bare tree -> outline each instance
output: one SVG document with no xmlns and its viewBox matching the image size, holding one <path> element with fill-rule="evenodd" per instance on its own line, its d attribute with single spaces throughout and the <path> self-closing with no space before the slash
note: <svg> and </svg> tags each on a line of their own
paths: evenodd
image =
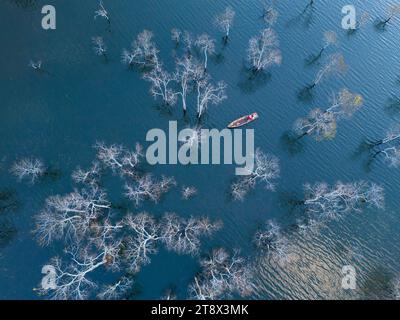
<svg viewBox="0 0 400 320">
<path fill-rule="evenodd" d="M 379 21 L 379 25 L 383 27 L 392 20 L 392 19 L 400 14 L 400 4 L 391 4 L 387 10 L 386 18 L 383 19 Z"/>
<path fill-rule="evenodd" d="M 113 284 L 104 286 L 102 290 L 97 296 L 99 299 L 104 300 L 118 300 L 122 298 L 127 295 L 129 290 L 131 290 L 134 283 L 134 281 L 130 278 L 126 276 L 123 277 Z"/>
<path fill-rule="evenodd" d="M 29 64 L 29 68 L 30 67 L 35 70 L 40 71 L 42 70 L 42 62 L 41 60 L 35 61 L 30 60 Z"/>
<path fill-rule="evenodd" d="M 97 142 L 94 147 L 98 150 L 97 157 L 100 162 L 107 167 L 111 169 L 115 172 L 118 172 L 122 175 L 129 176 L 135 178 L 137 178 L 138 175 L 136 171 L 143 157 L 143 148 L 138 142 L 135 147 L 135 151 L 129 151 L 119 145 L 112 145 L 108 146 L 101 142 Z"/>
<path fill-rule="evenodd" d="M 273 155 L 265 154 L 257 147 L 255 154 L 255 162 L 254 167 L 252 172 L 247 175 L 243 176 L 237 181 L 232 184 L 231 189 L 231 193 L 234 199 L 237 200 L 243 201 L 245 197 L 250 190 L 255 187 L 258 181 L 263 182 L 267 190 L 275 190 L 275 181 L 279 176 L 280 172 L 279 159 Z"/>
<path fill-rule="evenodd" d="M 264 4 L 263 12 L 263 16 L 262 16 L 265 22 L 270 26 L 274 25 L 275 24 L 277 20 L 279 15 L 278 11 L 274 8 L 274 1 L 271 1 L 271 3 L 268 3 L 268 2 Z"/>
<path fill-rule="evenodd" d="M 125 219 L 125 223 L 130 231 L 134 231 L 129 233 L 127 237 L 124 241 L 124 250 L 123 250 L 125 258 L 128 262 L 130 270 L 135 273 L 140 271 L 141 267 L 149 263 L 150 263 L 150 256 L 156 253 L 158 242 L 160 238 L 159 233 L 159 226 L 152 216 L 145 212 L 137 215 L 129 214 Z"/>
<path fill-rule="evenodd" d="M 106 19 L 109 24 L 110 24 L 110 19 L 107 11 L 103 5 L 103 3 L 101 0 L 99 3 L 99 8 L 95 11 L 95 15 L 94 18 L 101 17 Z"/>
<path fill-rule="evenodd" d="M 94 37 L 92 38 L 92 42 L 94 46 L 93 49 L 96 55 L 101 56 L 103 56 L 107 61 L 107 48 L 104 42 L 103 38 L 98 36 L 99 37 Z"/>
<path fill-rule="evenodd" d="M 251 67 L 254 72 L 258 72 L 272 65 L 277 64 L 277 65 L 281 64 L 282 58 L 281 53 L 278 47 L 279 44 L 276 33 L 270 28 L 266 28 L 257 36 L 252 37 L 249 41 L 248 56 L 248 60 L 251 65 Z"/>
<path fill-rule="evenodd" d="M 35 232 L 38 238 L 38 242 L 42 245 L 49 245 L 52 241 L 61 239 L 65 237 L 69 242 L 79 242 L 92 231 L 97 225 L 98 219 L 107 215 L 110 208 L 111 204 L 107 199 L 106 193 L 97 187 L 93 187 L 88 189 L 77 190 L 64 196 L 55 195 L 47 198 L 45 208 L 35 217 L 36 223 L 36 228 Z"/>
<path fill-rule="evenodd" d="M 400 167 L 400 146 L 399 142 L 400 134 L 400 125 L 396 125 L 389 129 L 386 133 L 385 138 L 370 143 L 371 149 L 372 150 L 371 161 L 376 159 L 379 156 L 384 156 L 385 159 L 389 166 L 394 167 Z"/>
<path fill-rule="evenodd" d="M 160 181 L 155 181 L 150 174 L 140 177 L 134 185 L 126 184 L 124 189 L 126 190 L 125 195 L 134 202 L 137 207 L 142 201 L 146 200 L 150 200 L 156 203 L 158 202 L 162 195 L 169 191 L 170 188 L 176 185 L 174 178 L 167 177 L 163 176 Z"/>
<path fill-rule="evenodd" d="M 347 70 L 347 66 L 344 59 L 343 55 L 339 53 L 335 53 L 337 54 L 333 54 L 328 58 L 328 62 L 323 65 L 316 75 L 313 82 L 309 87 L 308 85 L 308 89 L 312 89 L 313 88 L 317 85 L 324 79 L 331 75 L 338 74 L 342 74 L 346 72 Z"/>
<path fill-rule="evenodd" d="M 184 186 L 182 189 L 181 193 L 184 200 L 186 200 L 192 197 L 197 194 L 197 189 L 195 187 L 191 186 Z"/>
<path fill-rule="evenodd" d="M 77 183 L 81 183 L 91 185 L 98 185 L 98 180 L 99 182 L 101 170 L 100 165 L 96 160 L 88 170 L 84 170 L 79 167 L 72 173 L 72 179 Z"/>
<path fill-rule="evenodd" d="M 289 247 L 290 247 L 288 238 L 284 235 L 280 226 L 276 222 L 272 221 L 268 221 L 265 228 L 257 232 L 254 237 L 254 241 L 257 247 L 271 255 L 272 258 L 279 259 L 280 261 L 288 259 L 289 253 Z"/>
<path fill-rule="evenodd" d="M 20 182 L 21 181 L 26 179 L 29 180 L 32 184 L 36 182 L 36 180 L 43 176 L 46 170 L 44 165 L 42 161 L 38 159 L 30 158 L 24 158 L 14 163 L 10 170 L 12 174 L 16 176 Z"/>
<path fill-rule="evenodd" d="M 183 40 L 185 47 L 186 51 L 186 55 L 189 57 L 193 56 L 192 55 L 193 39 L 193 37 L 191 33 L 187 31 L 184 31 L 183 34 Z"/>
<path fill-rule="evenodd" d="M 174 75 L 171 74 L 162 69 L 163 68 L 159 65 L 143 76 L 143 79 L 151 83 L 151 87 L 150 92 L 155 99 L 161 97 L 163 104 L 172 106 L 172 105 L 176 104 L 177 99 L 177 95 L 171 87 L 171 84 L 176 80 Z"/>
<path fill-rule="evenodd" d="M 210 104 L 217 105 L 227 98 L 225 93 L 226 85 L 223 81 L 219 81 L 216 86 L 210 83 L 209 84 L 210 77 L 204 77 L 203 79 L 196 81 L 197 97 L 197 117 L 200 118 L 205 112 Z"/>
<path fill-rule="evenodd" d="M 208 60 L 208 56 L 210 53 L 210 55 L 215 53 L 215 42 L 214 40 L 210 38 L 210 36 L 206 34 L 202 34 L 196 39 L 195 44 L 203 53 L 204 55 L 204 70 L 207 70 Z"/>
<path fill-rule="evenodd" d="M 130 50 L 124 49 L 121 58 L 123 63 L 130 66 L 134 65 L 138 65 L 142 67 L 158 67 L 159 65 L 158 53 L 159 51 L 156 46 L 152 39 L 154 34 L 148 30 L 143 30 L 136 38 L 131 45 Z"/>
<path fill-rule="evenodd" d="M 201 260 L 200 262 L 202 269 L 201 273 L 195 277 L 194 281 L 189 287 L 189 296 L 191 299 L 206 300 L 215 300 L 230 297 L 236 293 L 244 297 L 245 297 L 251 294 L 253 290 L 252 279 L 252 272 L 245 260 L 239 256 L 239 254 L 236 250 L 232 256 L 225 249 L 221 248 L 213 250 L 210 256 Z"/>
<path fill-rule="evenodd" d="M 325 139 L 330 139 L 335 136 L 337 127 L 337 121 L 342 118 L 352 116 L 363 104 L 363 99 L 361 95 L 356 93 L 352 93 L 345 88 L 340 91 L 338 95 L 333 97 L 331 104 L 327 109 L 323 110 L 319 108 L 313 109 L 306 118 L 301 118 L 296 121 L 294 127 L 295 132 L 299 135 L 299 139 L 307 135 L 314 135 L 315 139 L 319 141 Z"/>
<path fill-rule="evenodd" d="M 336 44 L 337 42 L 337 36 L 335 32 L 331 31 L 328 31 L 324 32 L 324 46 L 322 47 L 317 55 L 313 55 L 309 58 L 309 62 L 310 64 L 315 62 L 321 57 L 323 53 L 328 47 Z"/>
<path fill-rule="evenodd" d="M 203 72 L 202 68 L 198 62 L 194 58 L 190 56 L 186 56 L 176 61 L 177 69 L 175 74 L 175 78 L 179 84 L 179 91 L 176 92 L 176 94 L 181 96 L 182 100 L 182 107 L 185 115 L 187 111 L 187 96 L 193 88 L 193 84 L 198 77 L 203 76 Z"/>
<path fill-rule="evenodd" d="M 307 211 L 312 217 L 318 220 L 328 220 L 340 217 L 344 214 L 352 212 L 361 212 L 365 205 L 378 208 L 383 208 L 384 204 L 384 192 L 383 188 L 376 184 L 372 183 L 368 183 L 364 181 L 359 182 L 345 183 L 337 182 L 335 186 L 330 187 L 325 183 L 317 183 L 313 185 L 307 184 L 304 186 L 305 192 L 305 199 L 304 204 Z"/>
<path fill-rule="evenodd" d="M 63 300 L 67 300 L 71 299 L 76 300 L 83 300 L 89 298 L 93 290 L 97 288 L 97 284 L 92 280 L 89 277 L 93 272 L 101 267 L 111 267 L 118 271 L 119 265 L 118 255 L 120 250 L 121 242 L 115 242 L 98 249 L 99 252 L 93 253 L 86 247 L 83 249 L 75 248 L 72 250 L 67 250 L 67 253 L 70 257 L 70 263 L 63 263 L 61 259 L 57 257 L 52 259 L 49 264 L 55 271 L 55 287 L 46 289 L 42 287 L 40 291 L 46 294 L 50 294 L 52 299 Z"/>
<path fill-rule="evenodd" d="M 230 34 L 230 30 L 233 24 L 233 21 L 235 16 L 235 12 L 231 7 L 227 7 L 224 12 L 216 17 L 216 23 L 219 28 L 225 33 L 223 38 L 225 42 L 227 42 Z"/>
<path fill-rule="evenodd" d="M 180 41 L 182 34 L 181 30 L 177 29 L 178 28 L 173 28 L 171 31 L 171 38 L 174 43 L 175 41 L 175 45 L 178 46 L 180 43 Z"/>
<path fill-rule="evenodd" d="M 370 19 L 371 18 L 368 12 L 364 11 L 359 17 L 356 22 L 355 27 L 354 29 L 349 29 L 349 33 L 352 33 L 357 30 L 364 26 Z"/>
<path fill-rule="evenodd" d="M 175 213 L 166 213 L 161 222 L 161 241 L 165 244 L 167 249 L 178 253 L 179 254 L 191 254 L 193 255 L 198 254 L 200 247 L 200 238 L 203 236 L 209 236 L 222 227 L 222 223 L 220 221 L 212 222 L 207 218 L 197 218 L 191 217 L 187 219 L 178 217 Z"/>
</svg>

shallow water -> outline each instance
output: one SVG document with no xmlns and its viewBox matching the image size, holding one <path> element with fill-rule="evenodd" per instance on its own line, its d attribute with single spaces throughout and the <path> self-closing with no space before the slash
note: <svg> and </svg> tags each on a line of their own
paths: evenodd
<svg viewBox="0 0 400 320">
<path fill-rule="evenodd" d="M 41 268 L 53 256 L 61 253 L 60 244 L 42 249 L 33 238 L 33 217 L 43 206 L 46 196 L 69 193 L 74 187 L 69 174 L 79 165 L 86 168 L 95 157 L 94 143 L 98 140 L 134 147 L 135 141 L 144 143 L 146 132 L 152 128 L 168 128 L 168 120 L 178 120 L 180 128 L 188 126 L 177 106 L 170 115 L 159 111 L 139 73 L 125 68 L 120 62 L 120 52 L 145 28 L 154 31 L 161 58 L 169 69 L 173 68 L 173 44 L 170 39 L 170 28 L 177 27 L 198 34 L 205 32 L 220 40 L 220 33 L 210 21 L 229 4 L 237 11 L 230 43 L 225 48 L 218 40 L 216 48 L 221 57 L 210 59 L 209 71 L 213 78 L 227 82 L 228 100 L 208 110 L 204 125 L 221 129 L 238 116 L 257 111 L 261 117 L 251 125 L 255 129 L 256 147 L 280 157 L 281 175 L 276 192 L 265 191 L 260 185 L 243 203 L 231 201 L 227 195 L 235 166 L 158 166 L 150 169 L 156 174 L 174 175 L 180 185 L 196 185 L 199 195 L 186 202 L 181 201 L 178 188 L 171 192 L 157 205 L 147 203 L 138 210 L 147 210 L 158 216 L 164 212 L 174 211 L 183 216 L 204 215 L 224 221 L 224 228 L 209 240 L 204 241 L 202 253 L 213 247 L 236 248 L 256 266 L 254 299 L 320 299 L 389 298 L 393 296 L 391 281 L 400 273 L 399 226 L 399 171 L 378 161 L 369 171 L 365 167 L 365 157 L 354 155 L 364 138 L 377 138 L 383 136 L 387 128 L 399 120 L 400 113 L 388 112 L 387 106 L 390 98 L 400 93 L 398 78 L 400 67 L 397 53 L 400 39 L 400 21 L 394 20 L 384 31 L 376 30 L 371 21 L 351 36 L 341 28 L 341 9 L 348 0 L 318 1 L 309 16 L 298 16 L 307 3 L 302 0 L 277 0 L 276 8 L 280 14 L 275 29 L 278 34 L 283 57 L 282 66 L 270 68 L 270 76 L 257 82 L 249 82 L 243 67 L 248 40 L 266 25 L 260 17 L 263 1 L 227 0 L 188 0 L 104 1 L 112 20 L 110 32 L 104 20 L 92 18 L 98 1 L 51 1 L 57 10 L 57 30 L 47 32 L 40 27 L 41 9 L 46 1 L 0 0 L 0 7 L 0 72 L 0 188 L 14 189 L 18 208 L 0 214 L 0 218 L 17 230 L 0 248 L 0 299 L 38 298 L 34 290 L 41 281 Z M 307 238 L 289 232 L 299 215 L 288 204 L 288 198 L 301 197 L 303 184 L 307 182 L 357 181 L 362 179 L 378 183 L 385 187 L 386 203 L 385 210 L 366 210 L 330 223 L 317 235 Z M 289 152 L 287 143 L 283 137 L 298 117 L 305 116 L 313 106 L 327 106 L 331 94 L 343 87 L 362 94 L 365 101 L 364 107 L 350 119 L 340 121 L 335 139 L 318 143 L 309 137 L 302 140 L 299 152 Z M 173 254 L 162 249 L 136 278 L 138 289 L 134 299 L 158 299 L 167 287 L 174 287 L 179 298 L 186 298 L 188 285 L 199 269 L 198 258 Z M 342 52 L 349 67 L 345 75 L 328 79 L 316 89 L 312 101 L 299 101 L 298 92 L 311 81 L 319 65 L 307 66 L 304 59 L 321 48 L 323 31 L 334 30 L 339 38 L 338 46 L 324 53 Z M 253 233 L 268 219 L 274 219 L 288 230 L 295 255 L 294 261 L 281 265 L 256 250 L 252 242 Z M 14 160 L 26 156 L 38 157 L 53 168 L 61 170 L 61 177 L 54 181 L 48 179 L 33 186 L 17 183 L 8 170 Z M 357 289 L 349 292 L 341 288 L 341 267 L 347 264 L 354 265 L 357 271 Z M 382 15 L 390 1 L 353 1 L 357 8 L 368 11 L 373 19 Z M 102 35 L 109 49 L 110 62 L 106 63 L 92 52 L 91 37 Z M 107 185 L 111 200 L 118 202 L 124 201 L 120 181 L 111 177 Z M 42 61 L 51 74 L 37 74 L 27 66 L 30 59 Z M 192 107 L 188 113 L 193 124 L 195 115 Z M 108 276 L 98 274 L 99 283 Z"/>
</svg>

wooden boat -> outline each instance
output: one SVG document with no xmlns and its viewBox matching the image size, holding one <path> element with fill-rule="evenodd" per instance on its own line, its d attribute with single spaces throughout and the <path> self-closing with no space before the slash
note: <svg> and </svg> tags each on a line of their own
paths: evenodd
<svg viewBox="0 0 400 320">
<path fill-rule="evenodd" d="M 257 111 L 253 113 L 242 117 L 237 119 L 230 123 L 227 127 L 231 129 L 237 128 L 247 124 L 257 119 L 258 117 Z"/>
</svg>

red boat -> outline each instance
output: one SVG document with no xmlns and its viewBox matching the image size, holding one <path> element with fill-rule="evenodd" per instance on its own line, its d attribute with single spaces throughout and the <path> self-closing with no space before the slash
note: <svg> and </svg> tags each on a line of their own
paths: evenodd
<svg viewBox="0 0 400 320">
<path fill-rule="evenodd" d="M 237 128 L 247 124 L 257 119 L 258 117 L 257 111 L 253 113 L 242 117 L 237 119 L 230 123 L 227 127 L 231 129 Z"/>
</svg>

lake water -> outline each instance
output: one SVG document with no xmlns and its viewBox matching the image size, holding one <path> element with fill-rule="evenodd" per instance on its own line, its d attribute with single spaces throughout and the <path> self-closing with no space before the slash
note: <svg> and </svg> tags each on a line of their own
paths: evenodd
<svg viewBox="0 0 400 320">
<path fill-rule="evenodd" d="M 222 220 L 225 226 L 212 238 L 203 240 L 202 254 L 215 247 L 236 248 L 255 266 L 255 291 L 251 299 L 352 299 L 393 297 L 392 280 L 400 274 L 400 196 L 400 171 L 378 160 L 369 171 L 365 167 L 365 157 L 354 155 L 364 138 L 376 139 L 383 136 L 387 128 L 399 121 L 400 114 L 387 111 L 389 98 L 400 94 L 398 49 L 400 41 L 400 22 L 396 19 L 383 30 L 377 30 L 371 21 L 351 36 L 341 28 L 341 9 L 349 0 L 318 0 L 309 14 L 299 16 L 308 1 L 277 0 L 275 6 L 280 15 L 274 28 L 278 34 L 283 57 L 282 65 L 269 70 L 270 76 L 261 81 L 248 81 L 244 68 L 248 39 L 266 26 L 261 17 L 263 1 L 228 0 L 134 0 L 104 1 L 112 20 L 110 32 L 103 19 L 92 19 L 98 1 L 51 1 L 57 11 L 57 30 L 44 31 L 41 27 L 41 9 L 48 1 L 0 0 L 0 153 L 0 189 L 14 190 L 18 208 L 0 213 L 2 227 L 11 226 L 11 238 L 0 247 L 0 299 L 41 299 L 34 290 L 42 279 L 41 269 L 54 255 L 62 255 L 62 243 L 43 248 L 34 241 L 34 215 L 38 213 L 49 195 L 69 193 L 75 188 L 69 174 L 78 166 L 87 167 L 95 157 L 94 143 L 98 140 L 133 147 L 136 141 L 144 143 L 147 131 L 153 128 L 167 129 L 169 120 L 177 120 L 181 129 L 188 125 L 178 105 L 171 113 L 160 112 L 139 73 L 120 64 L 120 54 L 143 29 L 153 30 L 164 65 L 172 71 L 174 46 L 170 38 L 170 30 L 175 27 L 199 34 L 206 32 L 217 39 L 218 58 L 210 58 L 209 71 L 214 79 L 226 81 L 228 99 L 216 107 L 210 107 L 204 120 L 204 127 L 222 129 L 235 118 L 256 111 L 261 116 L 254 124 L 256 146 L 280 158 L 281 172 L 276 192 L 265 191 L 260 184 L 243 202 L 234 202 L 228 197 L 229 186 L 234 176 L 234 165 L 208 166 L 157 166 L 149 169 L 157 175 L 173 175 L 180 185 L 194 185 L 200 193 L 189 201 L 181 201 L 178 188 L 169 192 L 159 204 L 146 203 L 135 211 L 147 210 L 156 216 L 173 211 L 182 216 L 203 215 Z M 288 198 L 301 198 L 303 183 L 325 181 L 331 184 L 339 180 L 345 182 L 364 180 L 380 183 L 385 189 L 386 202 L 384 210 L 365 210 L 331 222 L 317 235 L 305 239 L 290 231 L 301 214 L 288 205 Z M 318 142 L 309 137 L 302 139 L 299 152 L 290 152 L 283 136 L 293 125 L 294 121 L 316 106 L 326 106 L 332 93 L 345 87 L 364 96 L 365 104 L 351 119 L 340 121 L 335 140 Z M 187 287 L 199 270 L 198 258 L 177 255 L 162 249 L 137 276 L 135 299 L 158 299 L 165 289 L 173 287 L 179 299 L 187 297 Z M 342 52 L 349 67 L 346 74 L 328 79 L 316 88 L 312 101 L 299 101 L 298 92 L 313 79 L 319 65 L 306 66 L 305 59 L 323 46 L 323 33 L 329 29 L 338 33 L 338 46 L 328 48 L 324 54 Z M 289 235 L 298 259 L 293 263 L 278 264 L 255 249 L 252 240 L 255 231 L 270 218 L 279 223 Z M 54 181 L 48 179 L 33 186 L 17 182 L 8 171 L 15 160 L 27 156 L 38 157 L 53 168 L 61 170 L 61 177 Z M 221 34 L 211 22 L 228 5 L 235 9 L 236 15 L 229 45 L 222 47 Z M 352 0 L 357 9 L 368 11 L 373 19 L 383 15 L 391 1 Z M 353 265 L 357 272 L 357 289 L 348 291 L 341 288 L 343 265 Z M 106 185 L 112 202 L 125 203 L 120 179 L 109 176 Z M 110 61 L 106 63 L 92 51 L 91 37 L 102 35 L 108 47 Z M 30 59 L 43 61 L 43 67 L 52 74 L 39 74 L 27 66 Z M 108 279 L 108 272 L 94 276 L 99 285 Z M 189 108 L 189 122 L 195 124 L 195 112 L 192 102 Z"/>
</svg>

